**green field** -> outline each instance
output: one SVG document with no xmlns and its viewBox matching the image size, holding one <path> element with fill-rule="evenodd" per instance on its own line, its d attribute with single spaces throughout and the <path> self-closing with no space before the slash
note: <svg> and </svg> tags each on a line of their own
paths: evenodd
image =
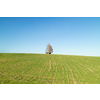
<svg viewBox="0 0 100 100">
<path fill-rule="evenodd" d="M 0 57 L 0 84 L 100 84 L 100 57 L 95 57 L 77 56 L 62 55 L 58 55 L 36 54 L 5 54 L 7 53 L 3 54 L 1 52 Z"/>
</svg>

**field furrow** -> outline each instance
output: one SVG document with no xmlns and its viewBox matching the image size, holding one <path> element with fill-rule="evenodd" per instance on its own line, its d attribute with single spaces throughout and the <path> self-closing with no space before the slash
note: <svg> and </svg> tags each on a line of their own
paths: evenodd
<svg viewBox="0 0 100 100">
<path fill-rule="evenodd" d="M 56 67 L 54 74 L 53 80 L 52 84 L 56 83 L 55 80 L 56 82 L 55 76 L 56 78 L 57 70 L 56 62 L 54 60 L 54 67 Z"/>
<path fill-rule="evenodd" d="M 51 59 L 49 64 L 50 66 L 48 72 L 50 71 L 51 67 Z"/>
</svg>

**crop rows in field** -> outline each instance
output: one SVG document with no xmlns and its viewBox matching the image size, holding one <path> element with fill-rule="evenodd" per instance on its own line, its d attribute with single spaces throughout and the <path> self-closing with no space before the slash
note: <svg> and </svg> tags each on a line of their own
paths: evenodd
<svg viewBox="0 0 100 100">
<path fill-rule="evenodd" d="M 54 55 L 36 54 L 0 54 L 0 83 L 3 84 L 99 84 L 100 82 L 100 62 L 100 57 L 91 57 L 77 56 L 59 55 Z"/>
</svg>

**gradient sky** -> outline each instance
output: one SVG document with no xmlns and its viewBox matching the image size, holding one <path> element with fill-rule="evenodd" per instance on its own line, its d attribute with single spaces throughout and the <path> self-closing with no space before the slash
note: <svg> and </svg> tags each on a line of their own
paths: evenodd
<svg viewBox="0 0 100 100">
<path fill-rule="evenodd" d="M 46 47 L 46 46 L 49 42 L 53 48 L 53 54 L 57 54 L 76 55 L 97 56 L 100 56 L 100 18 L 98 17 L 75 17 L 33 17 L 11 17 L 3 17 L 5 18 L 0 17 L 0 53 L 43 53 L 44 55 Z"/>
</svg>

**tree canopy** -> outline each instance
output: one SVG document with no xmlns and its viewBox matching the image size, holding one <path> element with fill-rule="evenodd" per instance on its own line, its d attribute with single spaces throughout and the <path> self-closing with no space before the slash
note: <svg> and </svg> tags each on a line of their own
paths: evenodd
<svg viewBox="0 0 100 100">
<path fill-rule="evenodd" d="M 51 54 L 53 51 L 53 49 L 51 45 L 50 46 L 50 42 L 47 46 L 46 50 L 46 54 Z"/>
</svg>

